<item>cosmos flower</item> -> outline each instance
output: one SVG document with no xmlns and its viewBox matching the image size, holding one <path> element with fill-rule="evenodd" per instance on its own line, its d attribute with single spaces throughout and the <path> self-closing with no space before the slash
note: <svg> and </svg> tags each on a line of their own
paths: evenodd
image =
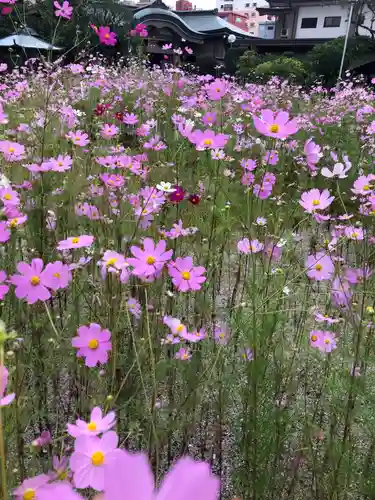
<svg viewBox="0 0 375 500">
<path fill-rule="evenodd" d="M 116 418 L 114 412 L 109 412 L 107 415 L 103 416 L 103 413 L 100 407 L 96 407 L 91 411 L 89 423 L 77 418 L 75 425 L 67 423 L 67 430 L 70 435 L 75 438 L 85 435 L 92 436 L 96 436 L 100 434 L 104 433 L 110 430 L 116 423 Z"/>
<path fill-rule="evenodd" d="M 163 268 L 163 267 L 172 256 L 174 250 L 166 250 L 166 241 L 164 240 L 159 241 L 156 245 L 153 240 L 149 238 L 145 238 L 143 243 L 144 249 L 135 246 L 131 246 L 130 250 L 134 257 L 127 259 L 128 263 L 134 267 L 132 274 L 139 276 L 148 277 L 154 275 Z"/>
<path fill-rule="evenodd" d="M 100 134 L 105 139 L 109 139 L 113 137 L 118 134 L 119 130 L 119 129 L 116 125 L 110 124 L 104 124 L 102 127 Z"/>
<path fill-rule="evenodd" d="M 44 271 L 44 282 L 46 286 L 52 290 L 56 291 L 60 289 L 66 288 L 70 282 L 72 278 L 71 272 L 69 266 L 60 261 L 47 264 L 47 265 Z"/>
<path fill-rule="evenodd" d="M 11 393 L 5 396 L 5 392 L 8 384 L 8 377 L 9 373 L 6 367 L 4 366 L 0 366 L 0 407 L 4 407 L 7 406 L 12 403 L 12 402 L 15 398 L 15 393 Z"/>
<path fill-rule="evenodd" d="M 140 319 L 142 312 L 141 304 L 140 303 L 137 299 L 133 298 L 129 298 L 127 302 L 127 306 L 129 310 L 129 311 L 136 319 Z"/>
<path fill-rule="evenodd" d="M 317 210 L 323 210 L 331 204 L 335 197 L 329 195 L 331 194 L 327 188 L 321 192 L 317 189 L 312 189 L 302 193 L 301 198 L 299 202 L 302 207 L 305 208 L 305 212 L 312 213 Z"/>
<path fill-rule="evenodd" d="M 206 277 L 202 275 L 207 271 L 203 266 L 194 267 L 192 257 L 188 256 L 186 257 L 179 257 L 168 265 L 168 271 L 174 285 L 179 291 L 185 292 L 190 290 L 195 291 L 201 289 L 201 284 L 206 281 Z"/>
<path fill-rule="evenodd" d="M 289 120 L 289 113 L 285 111 L 282 111 L 275 113 L 269 109 L 261 110 L 261 114 L 260 118 L 254 116 L 253 119 L 254 125 L 257 131 L 263 135 L 279 139 L 284 139 L 291 135 L 295 134 L 298 130 L 298 126 L 296 120 Z"/>
<path fill-rule="evenodd" d="M 62 240 L 58 243 L 57 250 L 69 250 L 79 248 L 87 247 L 91 246 L 94 240 L 94 237 L 90 235 L 81 235 L 83 236 L 75 237 L 70 237 L 66 240 Z"/>
<path fill-rule="evenodd" d="M 219 79 L 215 79 L 212 83 L 207 86 L 207 95 L 209 99 L 214 101 L 219 100 L 223 97 L 224 97 L 227 92 L 227 82 L 224 80 Z"/>
<path fill-rule="evenodd" d="M 191 359 L 192 355 L 190 350 L 182 347 L 175 353 L 174 358 L 177 359 L 184 361 Z"/>
<path fill-rule="evenodd" d="M 320 251 L 315 254 L 309 255 L 306 261 L 305 266 L 307 270 L 306 273 L 309 278 L 317 281 L 321 281 L 330 279 L 333 275 L 334 271 L 334 264 L 330 256 L 324 251 Z"/>
<path fill-rule="evenodd" d="M 257 253 L 261 251 L 264 247 L 264 245 L 257 240 L 257 239 L 249 241 L 248 237 L 238 241 L 237 246 L 239 252 L 242 253 L 246 254 L 253 253 Z"/>
<path fill-rule="evenodd" d="M 156 492 L 155 487 L 155 481 L 145 453 L 130 454 L 120 450 L 120 454 L 107 468 L 104 484 L 106 495 L 110 500 L 132 500 L 136 499 L 149 500 L 190 500 L 216 500 L 219 489 L 219 480 L 212 475 L 208 464 L 201 462 L 197 462 L 188 457 L 180 458 L 167 474 Z"/>
<path fill-rule="evenodd" d="M 204 131 L 199 129 L 195 129 L 189 134 L 188 138 L 191 143 L 195 145 L 197 150 L 214 149 L 219 148 L 223 148 L 226 144 L 229 137 L 226 135 L 221 133 L 217 134 L 209 128 Z"/>
<path fill-rule="evenodd" d="M 182 323 L 180 319 L 169 316 L 164 316 L 163 321 L 163 323 L 169 327 L 173 335 L 178 335 L 182 337 L 187 333 L 187 329 L 185 325 Z"/>
<path fill-rule="evenodd" d="M 11 235 L 11 231 L 9 230 L 8 225 L 5 221 L 0 221 L 0 243 L 4 243 L 8 241 L 9 240 Z"/>
<path fill-rule="evenodd" d="M 220 322 L 215 324 L 214 329 L 213 335 L 216 342 L 221 345 L 225 345 L 228 344 L 230 337 L 230 331 L 228 327 L 228 326 L 223 323 Z"/>
<path fill-rule="evenodd" d="M 128 265 L 126 261 L 124 256 L 115 251 L 107 250 L 104 254 L 102 258 L 98 263 L 98 265 L 101 269 L 101 275 L 104 280 L 107 276 L 107 272 L 114 273 L 118 273 L 122 272 L 123 268 Z"/>
<path fill-rule="evenodd" d="M 337 346 L 334 335 L 331 331 L 312 330 L 309 335 L 310 339 L 310 345 L 315 348 L 322 352 L 329 353 L 333 351 Z"/>
<path fill-rule="evenodd" d="M 110 46 L 115 46 L 117 43 L 117 37 L 116 33 L 112 32 L 111 31 L 109 27 L 106 27 L 100 26 L 97 30 L 96 32 L 99 37 L 99 40 L 102 44 Z"/>
<path fill-rule="evenodd" d="M 90 142 L 88 138 L 88 134 L 83 132 L 79 130 L 74 131 L 76 132 L 71 131 L 65 136 L 74 144 L 78 146 L 84 147 L 85 146 Z"/>
<path fill-rule="evenodd" d="M 60 2 L 55 1 L 54 2 L 54 7 L 56 8 L 55 12 L 55 16 L 58 17 L 62 17 L 66 19 L 70 20 L 72 16 L 73 8 L 68 1 L 63 1 L 62 5 L 58 3 Z"/>
<path fill-rule="evenodd" d="M 59 155 L 56 159 L 52 158 L 48 162 L 50 170 L 58 172 L 63 172 L 71 169 L 73 161 L 70 155 Z"/>
<path fill-rule="evenodd" d="M 16 288 L 15 293 L 16 297 L 21 299 L 25 298 L 29 304 L 33 304 L 39 300 L 45 301 L 51 297 L 50 291 L 48 290 L 49 280 L 45 270 L 43 272 L 44 262 L 38 258 L 32 260 L 31 265 L 24 262 L 19 262 L 17 265 L 17 271 L 20 273 L 10 276 L 10 282 L 17 287 Z"/>
<path fill-rule="evenodd" d="M 92 323 L 88 326 L 82 326 L 77 329 L 78 336 L 72 339 L 72 346 L 78 348 L 77 357 L 84 357 L 86 366 L 90 367 L 94 367 L 98 364 L 105 364 L 108 360 L 108 352 L 111 351 L 112 347 L 110 340 L 111 334 L 108 330 L 102 329 L 97 323 Z"/>
<path fill-rule="evenodd" d="M 333 170 L 331 172 L 327 167 L 323 167 L 321 170 L 321 175 L 328 178 L 333 178 L 335 177 L 341 179 L 348 177 L 346 173 L 350 170 L 351 166 L 345 166 L 344 164 L 340 163 L 335 163 Z"/>
<path fill-rule="evenodd" d="M 118 442 L 118 437 L 115 432 L 109 431 L 100 438 L 96 436 L 81 435 L 75 440 L 74 451 L 70 459 L 70 466 L 73 473 L 73 480 L 76 488 L 86 488 L 91 487 L 97 491 L 103 491 L 105 478 L 105 470 L 112 462 L 116 461 L 117 455 L 122 452 L 117 448 Z"/>
<path fill-rule="evenodd" d="M 358 241 L 359 240 L 363 240 L 364 238 L 364 231 L 361 227 L 353 226 L 349 226 L 345 228 L 344 232 L 345 236 L 349 239 Z"/>
</svg>

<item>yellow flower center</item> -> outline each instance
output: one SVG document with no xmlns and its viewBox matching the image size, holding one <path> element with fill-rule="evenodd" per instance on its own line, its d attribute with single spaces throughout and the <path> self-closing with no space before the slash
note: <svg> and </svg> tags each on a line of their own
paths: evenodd
<svg viewBox="0 0 375 500">
<path fill-rule="evenodd" d="M 176 329 L 177 333 L 181 333 L 183 331 L 184 327 L 182 324 L 179 324 Z"/>
<path fill-rule="evenodd" d="M 221 332 L 218 336 L 220 337 L 218 338 L 224 339 L 225 337 L 225 332 Z"/>
<path fill-rule="evenodd" d="M 73 237 L 75 238 L 72 238 L 71 242 L 74 244 L 78 244 L 79 242 L 79 238 L 77 237 Z"/>
<path fill-rule="evenodd" d="M 9 201 L 10 200 L 12 199 L 12 196 L 8 193 L 7 192 L 4 196 L 4 199 Z"/>
<path fill-rule="evenodd" d="M 315 270 L 320 271 L 321 271 L 323 267 L 322 265 L 318 263 L 318 264 L 315 265 Z"/>
<path fill-rule="evenodd" d="M 186 271 L 183 271 L 181 274 L 182 278 L 185 280 L 189 280 L 190 278 L 190 272 Z"/>
<path fill-rule="evenodd" d="M 23 495 L 23 499 L 26 500 L 31 500 L 35 499 L 36 495 L 36 493 L 34 489 L 29 488 L 27 489 L 26 489 Z"/>
<path fill-rule="evenodd" d="M 314 205 L 312 206 L 316 206 L 320 205 L 320 201 L 318 200 L 313 200 L 312 204 Z"/>
<path fill-rule="evenodd" d="M 188 359 L 189 357 L 189 356 L 186 352 L 184 355 L 183 353 L 182 359 Z"/>
<path fill-rule="evenodd" d="M 76 136 L 74 139 L 75 142 L 79 142 L 81 138 L 82 137 Z"/>
<path fill-rule="evenodd" d="M 99 345 L 99 341 L 96 339 L 92 339 L 88 342 L 88 346 L 91 350 L 95 350 L 97 349 Z"/>
<path fill-rule="evenodd" d="M 95 431 L 97 430 L 97 426 L 95 422 L 89 422 L 87 426 L 87 429 L 90 431 Z"/>
<path fill-rule="evenodd" d="M 110 258 L 106 263 L 107 266 L 113 266 L 118 260 L 118 258 Z"/>
<path fill-rule="evenodd" d="M 32 276 L 30 280 L 30 283 L 34 286 L 36 286 L 40 284 L 40 278 L 37 276 Z"/>
<path fill-rule="evenodd" d="M 93 453 L 91 459 L 92 465 L 97 466 L 99 466 L 103 465 L 104 461 L 104 454 L 100 451 L 98 451 Z"/>
<path fill-rule="evenodd" d="M 358 232 L 353 232 L 351 235 L 352 238 L 357 238 L 359 234 Z"/>
<path fill-rule="evenodd" d="M 14 153 L 15 152 L 15 148 L 13 147 L 9 147 L 8 152 L 10 153 Z"/>
<path fill-rule="evenodd" d="M 63 162 L 61 161 L 59 161 L 57 162 L 58 166 L 63 166 Z"/>
<path fill-rule="evenodd" d="M 273 125 L 269 126 L 269 131 L 272 133 L 278 133 L 279 129 L 279 125 L 275 124 L 271 124 Z"/>
<path fill-rule="evenodd" d="M 109 39 L 110 37 L 110 36 L 107 32 L 104 36 L 105 39 Z"/>
<path fill-rule="evenodd" d="M 363 188 L 363 190 L 367 191 L 370 190 L 370 186 L 368 185 L 364 185 Z"/>
<path fill-rule="evenodd" d="M 16 218 L 12 219 L 9 223 L 9 226 L 12 228 L 16 227 L 18 223 L 18 218 Z"/>
<path fill-rule="evenodd" d="M 211 146 L 213 144 L 213 140 L 211 139 L 205 139 L 203 142 L 203 144 L 207 146 Z"/>
<path fill-rule="evenodd" d="M 60 278 L 61 277 L 60 273 L 57 272 L 53 274 L 53 277 Z"/>
<path fill-rule="evenodd" d="M 152 256 L 148 256 L 146 260 L 146 263 L 149 265 L 151 265 L 155 263 L 156 261 L 156 259 Z"/>
<path fill-rule="evenodd" d="M 324 338 L 324 343 L 327 344 L 331 343 L 330 342 L 330 340 L 326 338 L 325 340 Z"/>
<path fill-rule="evenodd" d="M 317 340 L 317 336 L 316 335 L 312 335 L 311 338 L 311 340 L 312 342 L 316 342 Z"/>
</svg>

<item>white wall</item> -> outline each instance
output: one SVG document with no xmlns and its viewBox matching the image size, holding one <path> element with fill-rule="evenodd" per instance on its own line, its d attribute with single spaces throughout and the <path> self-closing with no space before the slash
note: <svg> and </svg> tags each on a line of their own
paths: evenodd
<svg viewBox="0 0 375 500">
<path fill-rule="evenodd" d="M 323 6 L 321 5 L 300 7 L 298 13 L 296 36 L 297 39 L 308 38 L 335 38 L 346 34 L 349 9 L 349 4 L 344 5 L 329 5 Z M 336 28 L 324 28 L 324 18 L 330 16 L 341 16 L 341 20 L 340 27 Z M 313 29 L 309 29 L 301 28 L 301 23 L 303 18 L 313 18 L 317 16 L 317 26 Z"/>
</svg>

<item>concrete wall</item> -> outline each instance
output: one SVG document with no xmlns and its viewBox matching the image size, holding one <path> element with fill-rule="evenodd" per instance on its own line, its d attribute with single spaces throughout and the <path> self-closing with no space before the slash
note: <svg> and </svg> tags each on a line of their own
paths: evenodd
<svg viewBox="0 0 375 500">
<path fill-rule="evenodd" d="M 299 7 L 296 29 L 295 38 L 299 39 L 310 38 L 337 38 L 346 34 L 349 11 L 349 4 L 344 4 L 342 5 L 320 5 Z M 324 27 L 324 21 L 326 17 L 334 17 L 336 16 L 341 17 L 340 27 Z M 317 18 L 317 24 L 316 28 L 301 28 L 302 18 Z"/>
</svg>

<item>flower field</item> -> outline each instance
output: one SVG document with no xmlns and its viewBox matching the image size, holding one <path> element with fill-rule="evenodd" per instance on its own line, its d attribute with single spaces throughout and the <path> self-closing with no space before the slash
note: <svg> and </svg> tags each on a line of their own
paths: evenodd
<svg viewBox="0 0 375 500">
<path fill-rule="evenodd" d="M 318 86 L 305 91 L 274 78 L 266 85 L 240 84 L 229 77 L 197 76 L 172 67 L 148 69 L 140 64 L 107 67 L 92 56 L 85 63 L 2 73 L 0 121 L 1 202 L 0 241 L 0 444 L 2 493 L 5 499 L 13 495 L 22 500 L 90 498 L 103 491 L 106 500 L 191 500 L 214 500 L 219 493 L 223 499 L 358 499 L 374 497 L 375 402 L 374 283 L 375 247 L 374 92 L 358 82 L 347 82 L 329 92 Z M 114 35 L 103 31 L 104 40 Z"/>
</svg>

